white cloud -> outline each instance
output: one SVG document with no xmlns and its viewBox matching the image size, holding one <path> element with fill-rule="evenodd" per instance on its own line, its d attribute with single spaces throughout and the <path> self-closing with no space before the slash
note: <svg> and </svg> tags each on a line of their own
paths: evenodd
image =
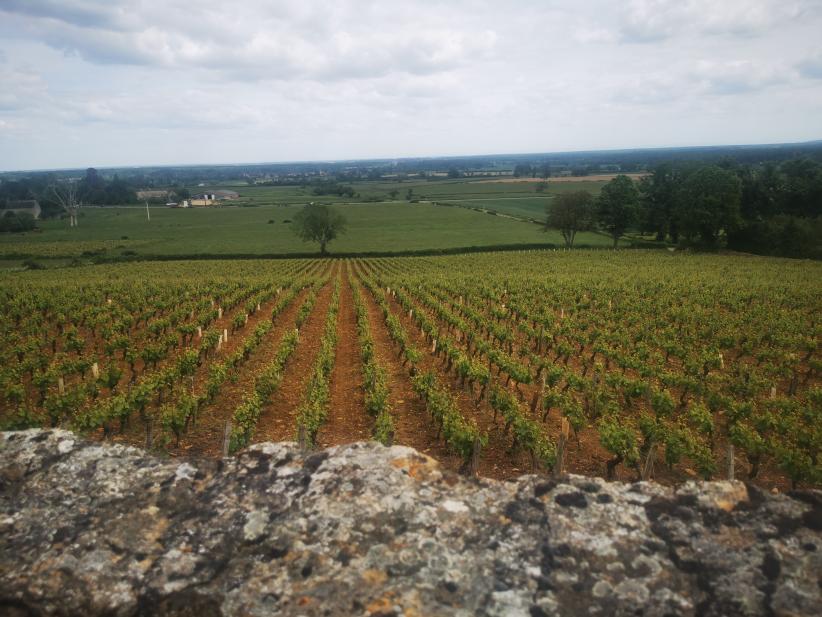
<svg viewBox="0 0 822 617">
<path fill-rule="evenodd" d="M 497 38 L 492 28 L 462 29 L 448 26 L 448 11 L 412 13 L 392 10 L 375 5 L 352 2 L 332 3 L 306 0 L 280 3 L 254 2 L 244 4 L 245 10 L 224 2 L 193 3 L 179 0 L 145 2 L 141 12 L 129 12 L 130 3 L 113 0 L 109 2 L 59 2 L 32 3 L 16 1 L 0 5 L 10 18 L 16 18 L 31 34 L 52 47 L 94 63 L 146 65 L 174 69 L 199 68 L 219 71 L 225 79 L 335 79 L 379 77 L 391 73 L 427 74 L 447 71 L 492 53 Z M 381 22 L 378 28 L 367 27 L 362 18 L 370 12 Z"/>
<path fill-rule="evenodd" d="M 692 35 L 696 33 L 720 35 L 754 36 L 779 26 L 786 21 L 794 19 L 814 8 L 815 2 L 804 2 L 800 0 L 723 0 L 719 2 L 712 0 L 631 0 L 622 11 L 620 32 L 625 42 L 647 43 L 659 41 L 679 35 Z"/>
<path fill-rule="evenodd" d="M 47 90 L 47 86 L 40 76 L 31 72 L 11 67 L 0 58 L 0 107 L 0 112 L 5 112 L 22 110 L 36 104 L 37 99 L 45 94 Z"/>
<path fill-rule="evenodd" d="M 696 64 L 691 76 L 698 85 L 707 93 L 725 95 L 747 93 L 762 89 L 784 82 L 789 77 L 783 67 L 762 63 L 755 63 L 748 61 L 728 61 L 720 62 L 703 60 Z"/>
<path fill-rule="evenodd" d="M 822 97 L 822 63 L 817 35 L 822 29 L 822 0 L 647 1 L 626 3 L 525 0 L 515 3 L 475 0 L 382 2 L 377 0 L 248 0 L 232 4 L 219 0 L 0 0 L 0 168 L 184 162 L 188 163 L 559 150 L 820 138 L 822 131 L 818 102 Z"/>
</svg>

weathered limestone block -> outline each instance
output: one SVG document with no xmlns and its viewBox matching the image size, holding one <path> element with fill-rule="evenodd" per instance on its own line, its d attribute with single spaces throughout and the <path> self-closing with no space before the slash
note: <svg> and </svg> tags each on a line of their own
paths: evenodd
<svg viewBox="0 0 822 617">
<path fill-rule="evenodd" d="M 293 443 L 261 444 L 224 461 L 157 458 L 138 449 L 87 442 L 66 431 L 33 431 L 0 433 L 0 615 L 188 615 L 206 617 L 214 615 L 466 615 L 530 616 L 555 615 L 779 615 L 822 615 L 822 493 L 815 490 L 774 496 L 737 482 L 689 483 L 675 490 L 651 483 L 621 484 L 574 476 L 560 482 L 530 475 L 513 482 L 466 479 L 442 470 L 436 462 L 408 448 L 359 443 L 303 455 Z"/>
</svg>

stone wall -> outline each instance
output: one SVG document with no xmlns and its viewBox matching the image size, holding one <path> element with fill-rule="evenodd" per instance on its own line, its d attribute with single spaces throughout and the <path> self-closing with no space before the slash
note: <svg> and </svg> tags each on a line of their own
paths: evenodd
<svg viewBox="0 0 822 617">
<path fill-rule="evenodd" d="M 159 458 L 136 449 L 83 441 L 69 432 L 36 430 L 0 434 L 0 615 L 190 615 L 198 617 L 217 615 L 490 615 L 511 616 L 574 615 L 822 615 L 822 492 L 770 495 L 738 482 L 689 483 L 675 490 L 651 483 L 621 484 L 574 476 L 560 482 L 528 475 L 513 483 L 468 479 L 443 471 L 434 461 L 408 448 L 358 443 L 303 455 L 293 443 L 261 444 L 225 461 Z"/>
</svg>

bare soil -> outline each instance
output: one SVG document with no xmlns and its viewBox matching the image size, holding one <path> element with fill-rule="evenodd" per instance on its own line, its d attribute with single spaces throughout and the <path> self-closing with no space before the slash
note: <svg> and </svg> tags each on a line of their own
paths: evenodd
<svg viewBox="0 0 822 617">
<path fill-rule="evenodd" d="M 348 273 L 345 271 L 340 287 L 339 310 L 337 322 L 337 342 L 335 362 L 331 377 L 330 389 L 331 393 L 327 419 L 317 433 L 317 446 L 325 447 L 358 441 L 370 441 L 373 431 L 373 419 L 367 414 L 364 403 L 362 364 L 360 356 L 360 345 L 357 332 L 356 315 Z"/>
<path fill-rule="evenodd" d="M 303 398 L 309 378 L 319 351 L 322 334 L 333 290 L 333 282 L 329 282 L 320 291 L 311 313 L 300 330 L 300 339 L 287 364 L 279 387 L 272 397 L 270 404 L 265 407 L 258 422 L 253 441 L 257 442 L 268 441 L 295 441 L 296 413 Z"/>
</svg>

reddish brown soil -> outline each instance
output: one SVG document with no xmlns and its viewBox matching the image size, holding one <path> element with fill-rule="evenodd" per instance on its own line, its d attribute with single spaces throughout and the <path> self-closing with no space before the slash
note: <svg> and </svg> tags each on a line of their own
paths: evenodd
<svg viewBox="0 0 822 617">
<path fill-rule="evenodd" d="M 317 446 L 325 447 L 358 441 L 369 441 L 373 433 L 373 419 L 366 413 L 364 401 L 362 366 L 353 297 L 348 274 L 345 269 L 340 288 L 339 309 L 337 321 L 337 342 L 335 360 L 330 386 L 330 399 L 327 418 L 317 433 Z"/>
<path fill-rule="evenodd" d="M 271 311 L 279 300 L 279 296 L 274 295 L 270 300 L 262 305 L 260 310 L 253 315 L 249 316 L 249 321 L 241 330 L 229 335 L 229 341 L 223 344 L 219 352 L 211 351 L 209 359 L 205 359 L 194 375 L 194 389 L 197 393 L 208 375 L 208 368 L 213 361 L 215 357 L 224 357 L 234 352 L 252 332 L 255 327 L 263 320 L 270 319 Z M 146 427 L 136 414 L 130 420 L 129 426 L 122 432 L 113 436 L 111 440 L 136 445 L 146 445 Z M 232 312 L 226 311 L 221 319 L 216 320 L 212 325 L 218 328 L 231 328 L 231 321 L 238 312 L 244 310 L 242 302 Z M 184 348 L 179 348 L 172 351 L 167 358 L 159 363 L 157 367 L 163 367 L 168 365 L 176 359 Z M 196 338 L 190 345 L 198 345 L 200 341 Z M 221 390 L 230 385 L 230 381 L 225 383 Z M 102 439 L 102 431 L 98 435 Z M 240 366 L 240 371 L 244 370 Z M 183 440 L 180 445 L 184 445 Z"/>
<path fill-rule="evenodd" d="M 605 477 L 610 453 L 601 446 L 597 429 L 589 426 L 578 434 L 572 436 L 567 447 L 565 471 L 574 474 Z M 698 474 L 687 459 L 670 468 L 665 465 L 662 459 L 663 453 L 658 451 L 652 476 L 654 480 L 666 484 L 675 484 L 698 478 Z M 758 476 L 752 483 L 767 489 L 790 490 L 790 482 L 780 471 L 764 463 Z M 560 433 L 561 417 L 558 410 L 552 409 L 546 421 L 546 434 L 556 443 Z M 638 479 L 638 471 L 621 465 L 616 470 L 614 479 L 621 481 L 634 481 Z M 541 386 L 537 383 L 519 386 L 524 395 L 524 404 L 530 413 L 530 401 Z M 716 477 L 722 477 L 725 463 L 723 458 L 726 446 L 719 441 L 714 449 L 720 470 Z M 747 479 L 747 466 L 744 462 L 744 457 L 737 456 L 737 479 Z M 514 358 L 521 346 L 527 345 L 527 339 L 518 333 L 514 347 Z M 568 365 L 582 372 L 582 357 L 572 357 Z M 493 426 L 489 433 L 489 443 L 482 457 L 486 457 L 494 446 Z M 426 310 L 429 317 L 437 322 L 445 332 L 449 329 L 447 324 Z M 506 375 L 494 367 L 492 374 L 500 383 L 504 382 Z M 476 304 L 472 307 L 492 319 L 484 304 Z M 414 326 L 405 314 L 402 323 L 411 333 Z M 404 312 L 398 303 L 391 302 L 395 311 Z M 498 473 L 486 474 L 481 463 L 480 474 L 497 477 Z M 451 308 L 455 308 L 456 299 L 452 297 Z M 503 448 L 508 448 L 508 442 L 503 439 Z M 421 305 L 415 302 L 416 310 L 421 310 Z M 440 367 L 440 377 L 447 377 Z M 477 424 L 482 429 L 484 424 L 478 420 Z M 511 452 L 506 452 L 506 457 L 512 456 Z M 536 415 L 532 415 L 533 419 L 541 419 Z M 527 364 L 527 359 L 520 359 Z M 509 477 L 503 472 L 502 477 Z"/>
<path fill-rule="evenodd" d="M 171 454 L 192 455 L 221 456 L 226 421 L 230 420 L 234 410 L 242 401 L 245 395 L 253 391 L 256 376 L 272 361 L 278 350 L 283 336 L 295 327 L 294 319 L 308 292 L 303 289 L 275 319 L 274 325 L 240 369 L 234 380 L 228 379 L 223 385 L 214 401 L 200 413 L 196 426 L 191 427 L 181 442 L 180 447 L 170 450 Z M 251 320 L 236 336 L 247 335 L 253 330 Z M 260 322 L 256 319 L 254 327 Z"/>
<path fill-rule="evenodd" d="M 480 456 L 479 475 L 500 479 L 512 478 L 532 471 L 530 461 L 523 453 L 510 451 L 511 437 L 503 435 L 503 425 L 499 418 L 496 422 L 493 417 L 493 412 L 484 401 L 477 403 L 475 393 L 459 387 L 458 380 L 451 374 L 446 374 L 441 362 L 431 351 L 431 345 L 416 323 L 393 298 L 389 303 L 390 308 L 400 320 L 410 339 L 422 353 L 418 366 L 419 370 L 436 372 L 442 385 L 449 388 L 459 409 L 465 418 L 473 420 L 481 432 L 488 435 L 488 443 Z"/>
<path fill-rule="evenodd" d="M 300 339 L 287 364 L 279 387 L 272 397 L 270 404 L 265 407 L 258 422 L 253 442 L 272 441 L 291 441 L 295 439 L 296 413 L 301 402 L 319 350 L 323 330 L 333 290 L 333 283 L 328 283 L 320 290 L 315 304 L 310 315 L 300 330 Z"/>
<path fill-rule="evenodd" d="M 598 432 L 595 427 L 587 426 L 579 434 L 573 435 L 567 446 L 566 471 L 576 474 L 605 477 L 607 473 L 607 463 L 613 456 L 600 444 Z M 747 477 L 749 468 L 743 456 L 736 454 L 736 477 L 753 483 L 767 489 L 790 490 L 791 486 L 788 478 L 769 461 L 762 464 L 757 478 L 752 480 Z M 656 481 L 665 484 L 678 484 L 688 480 L 699 479 L 699 474 L 687 458 L 671 468 L 664 463 L 664 453 L 658 450 L 655 463 L 651 477 Z M 546 432 L 556 444 L 560 434 L 561 416 L 558 409 L 552 409 L 546 421 Z M 718 463 L 718 478 L 724 476 L 726 465 L 725 460 L 727 445 L 726 440 L 718 439 L 714 448 L 715 459 Z M 639 480 L 638 470 L 621 465 L 616 468 L 614 479 L 627 482 Z M 530 346 L 528 337 L 514 328 L 514 357 L 518 356 L 518 350 Z M 570 358 L 569 365 L 579 374 L 583 369 L 583 358 L 592 352 L 587 347 L 582 353 Z M 525 399 L 529 404 L 533 396 L 541 387 L 538 383 L 519 387 L 526 395 Z M 490 320 L 494 319 L 485 303 L 466 303 Z M 449 294 L 451 310 L 457 312 L 458 301 L 454 294 Z M 639 400 L 636 405 L 638 413 L 648 404 Z M 639 378 L 638 372 L 628 371 L 628 377 Z M 520 358 L 526 365 L 530 365 L 528 358 Z M 674 388 L 675 399 L 682 394 Z"/>
<path fill-rule="evenodd" d="M 334 277 L 341 276 L 336 356 L 330 386 L 329 416 L 317 435 L 318 447 L 371 439 L 374 421 L 365 411 L 362 386 L 362 366 L 349 273 L 342 262 L 314 261 L 305 268 L 315 274 L 330 270 L 331 282 L 321 289 L 311 314 L 303 326 L 299 343 L 288 362 L 279 388 L 263 411 L 252 441 L 289 441 L 295 439 L 295 418 L 316 359 L 332 293 Z M 436 458 L 448 469 L 459 470 L 463 461 L 447 447 L 423 404 L 413 392 L 409 374 L 389 336 L 381 311 L 367 287 L 361 286 L 377 357 L 387 371 L 395 433 L 394 443 L 409 446 Z M 476 391 L 461 387 L 454 373 L 446 373 L 443 360 L 431 352 L 431 343 L 398 302 L 389 300 L 390 309 L 399 319 L 414 345 L 423 353 L 417 369 L 433 371 L 454 397 L 461 412 L 490 438 L 481 455 L 479 473 L 487 477 L 506 479 L 532 472 L 530 458 L 526 453 L 511 451 L 511 436 L 504 434 L 502 418 L 495 419 L 487 401 L 477 401 Z M 285 333 L 294 326 L 294 318 L 308 291 L 301 292 L 275 321 L 274 326 L 250 357 L 224 385 L 214 403 L 201 412 L 198 422 L 183 438 L 180 446 L 169 449 L 172 455 L 220 456 L 225 422 L 246 394 L 252 390 L 256 374 L 272 360 Z M 610 455 L 601 445 L 596 427 L 589 427 L 570 439 L 566 460 L 567 472 L 604 477 Z M 697 477 L 688 460 L 668 469 L 658 453 L 654 479 L 668 485 Z M 270 319 L 271 308 L 279 301 L 276 295 L 249 319 L 249 323 L 231 337 L 218 356 L 233 352 L 261 320 Z M 777 470 L 765 464 L 754 483 L 765 488 L 790 489 L 790 482 Z M 145 428 L 135 414 L 127 431 L 112 440 L 139 445 L 145 444 Z M 389 272 L 396 269 L 391 263 L 370 261 L 355 263 L 353 278 L 373 269 Z M 556 443 L 560 430 L 561 413 L 553 408 L 544 425 L 545 434 Z M 530 415 L 530 403 L 540 384 L 520 385 L 524 407 Z M 214 357 L 207 359 L 194 376 L 195 391 L 202 386 Z M 513 357 L 531 344 L 527 336 L 515 330 Z M 214 325 L 229 328 L 234 315 L 243 310 L 241 302 Z M 637 471 L 618 466 L 617 480 L 636 481 Z M 744 478 L 749 470 L 743 455 L 737 455 L 737 477 Z M 583 365 L 582 356 L 570 358 L 569 367 L 581 373 Z M 162 367 L 173 361 L 183 348 L 175 348 L 158 366 Z M 489 308 L 482 302 L 474 302 L 473 308 L 491 319 Z M 503 384 L 506 377 L 494 367 L 492 380 Z M 721 460 L 725 444 L 718 442 L 715 451 L 717 461 Z M 130 372 L 123 361 L 125 372 L 120 388 L 125 388 Z M 450 309 L 457 311 L 457 296 L 450 294 Z M 417 301 L 415 311 L 423 310 L 434 319 Z M 444 332 L 448 327 L 441 321 L 437 322 Z M 724 474 L 724 462 L 718 475 Z M 138 362 L 138 373 L 144 369 Z"/>
<path fill-rule="evenodd" d="M 370 293 L 364 286 L 361 288 L 363 300 L 368 311 L 369 322 L 378 362 L 387 370 L 390 395 L 391 413 L 395 429 L 394 444 L 409 446 L 437 459 L 446 467 L 453 470 L 459 469 L 462 461 L 449 450 L 442 440 L 436 440 L 436 430 L 424 405 L 415 394 L 411 386 L 408 367 L 402 367 L 402 362 L 398 355 L 398 348 L 392 343 L 381 312 Z"/>
</svg>

